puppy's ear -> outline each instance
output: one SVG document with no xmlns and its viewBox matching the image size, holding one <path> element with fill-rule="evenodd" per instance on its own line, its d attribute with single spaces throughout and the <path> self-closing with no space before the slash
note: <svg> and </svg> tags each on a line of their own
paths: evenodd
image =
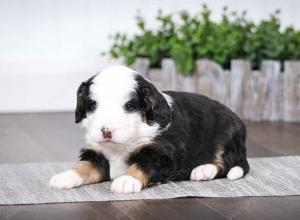
<svg viewBox="0 0 300 220">
<path fill-rule="evenodd" d="M 90 85 L 92 84 L 92 81 L 95 76 L 94 76 L 85 82 L 82 82 L 77 91 L 77 103 L 75 113 L 75 123 L 79 123 L 80 122 L 85 118 L 86 118 L 87 108 L 89 92 Z"/>
<path fill-rule="evenodd" d="M 142 76 L 138 75 L 136 79 L 138 83 L 138 90 L 144 102 L 145 108 L 145 115 L 147 122 L 147 123 L 151 124 L 156 122 L 160 125 L 160 129 L 166 127 L 171 120 L 171 111 L 166 99 L 164 97 L 155 87 L 153 84 L 143 78 Z"/>
</svg>

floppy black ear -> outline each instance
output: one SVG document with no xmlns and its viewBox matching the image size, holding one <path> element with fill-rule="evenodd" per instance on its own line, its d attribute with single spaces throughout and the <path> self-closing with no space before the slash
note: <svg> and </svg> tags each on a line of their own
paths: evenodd
<svg viewBox="0 0 300 220">
<path fill-rule="evenodd" d="M 85 82 L 82 82 L 77 91 L 77 103 L 75 113 L 75 123 L 79 123 L 80 122 L 85 118 L 86 118 L 87 108 L 89 92 L 90 85 L 92 84 L 92 79 L 93 81 L 94 76 Z"/>
<path fill-rule="evenodd" d="M 147 122 L 148 123 L 150 124 L 155 122 L 159 124 L 161 129 L 162 128 L 166 127 L 171 120 L 171 111 L 166 99 L 164 97 L 155 87 L 153 84 L 143 78 L 142 76 L 138 75 L 136 79 L 138 83 L 138 92 L 142 98 L 144 102 L 145 106 L 145 114 Z"/>
</svg>

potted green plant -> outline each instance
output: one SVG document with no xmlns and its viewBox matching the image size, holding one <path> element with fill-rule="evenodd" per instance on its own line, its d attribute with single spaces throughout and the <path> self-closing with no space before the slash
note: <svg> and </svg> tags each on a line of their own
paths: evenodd
<svg viewBox="0 0 300 220">
<path fill-rule="evenodd" d="M 112 58 L 122 58 L 126 65 L 132 65 L 157 85 L 159 89 L 169 89 L 199 92 L 199 88 L 207 87 L 211 90 L 209 96 L 226 104 L 241 115 L 258 120 L 264 117 L 274 119 L 279 119 L 283 108 L 279 99 L 283 96 L 281 90 L 283 86 L 287 87 L 287 81 L 291 82 L 297 79 L 291 74 L 299 68 L 297 62 L 286 62 L 290 60 L 300 60 L 300 31 L 292 27 L 282 28 L 280 20 L 280 12 L 276 11 L 268 19 L 255 23 L 247 18 L 246 12 L 239 13 L 230 11 L 225 6 L 220 21 L 212 21 L 211 16 L 211 10 L 205 4 L 198 13 L 191 14 L 186 11 L 170 14 L 165 14 L 160 10 L 156 17 L 158 24 L 156 29 L 147 27 L 146 22 L 140 15 L 136 17 L 138 32 L 130 37 L 125 33 L 117 33 L 112 37 L 113 43 L 108 52 Z M 298 97 L 295 93 L 297 86 L 293 84 L 293 89 L 286 90 L 289 96 Z M 283 68 L 283 63 L 288 65 L 288 74 L 284 78 L 280 72 Z M 291 103 L 287 115 L 296 112 L 297 104 Z M 294 114 L 285 118 L 297 118 Z M 200 77 L 209 78 L 206 82 Z"/>
</svg>

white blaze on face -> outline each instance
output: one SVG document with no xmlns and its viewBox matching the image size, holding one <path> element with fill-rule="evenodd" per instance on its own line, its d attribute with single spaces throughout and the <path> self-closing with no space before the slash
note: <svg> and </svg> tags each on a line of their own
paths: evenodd
<svg viewBox="0 0 300 220">
<path fill-rule="evenodd" d="M 90 87 L 90 98 L 97 102 L 97 107 L 95 111 L 88 114 L 87 133 L 87 139 L 91 142 L 100 142 L 104 141 L 101 130 L 103 127 L 109 129 L 112 133 L 112 141 L 119 143 L 129 141 L 131 135 L 134 131 L 134 127 L 140 117 L 137 113 L 129 114 L 124 111 L 124 106 L 129 99 L 136 86 L 136 83 L 134 79 L 134 72 L 131 70 L 124 67 L 114 67 L 104 70 L 94 78 L 93 83 Z"/>
<path fill-rule="evenodd" d="M 148 135 L 153 136 L 159 126 L 150 126 L 143 122 L 140 112 L 136 111 L 132 112 L 126 112 L 124 107 L 127 102 L 131 100 L 132 93 L 136 91 L 137 85 L 135 78 L 136 73 L 132 70 L 128 68 L 120 66 L 116 66 L 104 70 L 93 79 L 93 83 L 90 87 L 90 98 L 98 103 L 95 111 L 87 114 L 87 118 L 83 120 L 83 124 L 87 129 L 86 139 L 89 144 L 95 145 L 99 144 L 104 145 L 128 144 L 139 141 L 138 139 Z M 109 129 L 112 134 L 111 142 L 103 143 L 104 139 L 101 130 L 103 127 Z"/>
</svg>

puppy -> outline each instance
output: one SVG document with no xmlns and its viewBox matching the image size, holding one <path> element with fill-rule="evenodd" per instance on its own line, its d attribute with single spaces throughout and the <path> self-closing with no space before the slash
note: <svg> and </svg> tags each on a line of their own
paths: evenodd
<svg viewBox="0 0 300 220">
<path fill-rule="evenodd" d="M 75 122 L 86 128 L 86 146 L 81 150 L 80 161 L 71 169 L 54 176 L 49 183 L 52 188 L 68 189 L 86 184 L 90 184 L 113 180 L 111 190 L 116 193 L 131 193 L 138 192 L 151 184 L 183 180 L 203 181 L 226 177 L 231 181 L 243 177 L 249 170 L 245 149 L 246 130 L 245 125 L 241 119 L 225 106 L 202 95 L 190 93 L 169 91 L 159 92 L 151 82 L 145 79 L 134 71 L 128 68 L 120 66 L 115 66 L 106 69 L 81 84 L 77 92 L 77 105 L 75 113 Z"/>
</svg>

